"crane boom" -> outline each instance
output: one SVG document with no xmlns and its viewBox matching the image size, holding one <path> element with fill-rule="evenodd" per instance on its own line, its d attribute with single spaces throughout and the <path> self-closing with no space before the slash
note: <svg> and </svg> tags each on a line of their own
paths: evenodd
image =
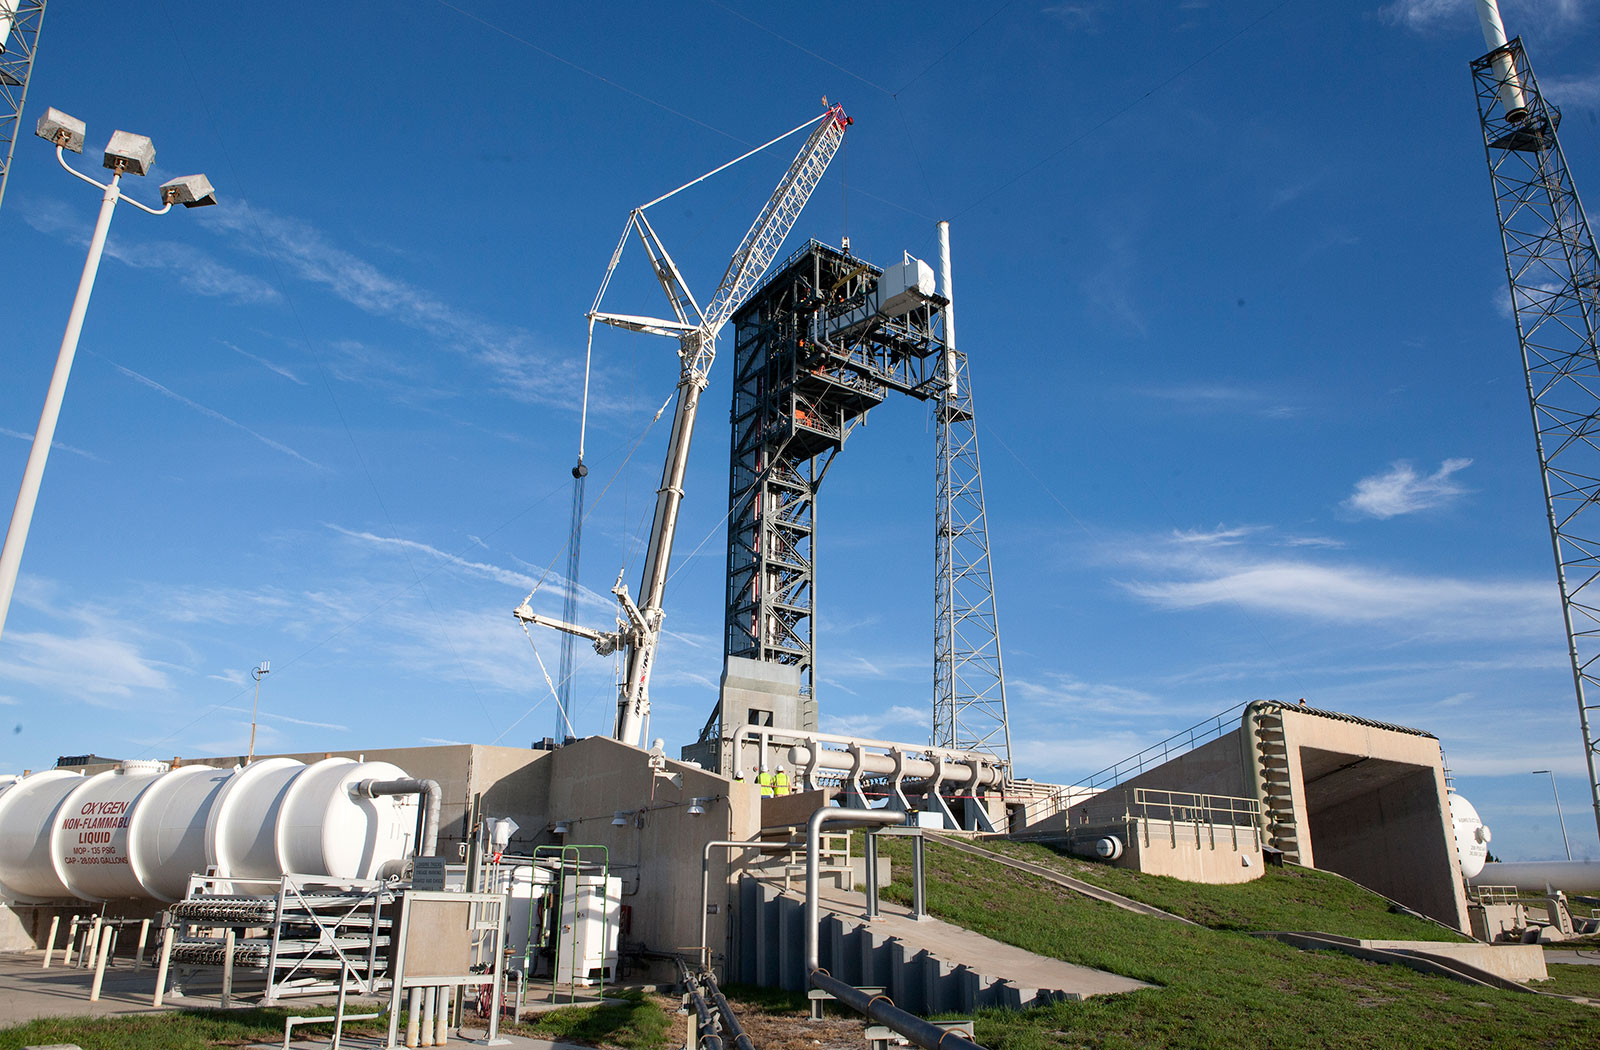
<svg viewBox="0 0 1600 1050">
<path fill-rule="evenodd" d="M 662 603 L 683 490 L 683 484 L 701 391 L 706 388 L 718 332 L 761 280 L 839 148 L 850 119 L 839 106 L 833 106 L 814 129 L 734 253 L 722 281 L 703 314 L 701 326 L 679 338 L 681 367 L 677 403 L 640 586 L 639 622 L 625 652 L 625 672 L 619 692 L 614 738 L 637 746 L 649 708 L 649 681 L 663 614 Z"/>
<path fill-rule="evenodd" d="M 702 312 L 644 214 L 649 204 L 632 211 L 589 315 L 590 321 L 679 339 L 680 370 L 674 416 L 636 604 L 619 578 L 612 589 L 621 607 L 616 631 L 596 631 L 535 614 L 525 602 L 513 612 L 519 620 L 553 627 L 590 640 L 601 654 L 623 650 L 625 667 L 618 695 L 614 739 L 638 746 L 650 707 L 649 682 L 664 613 L 662 605 L 700 395 L 707 386 L 719 331 L 761 281 L 843 141 L 845 130 L 853 121 L 835 104 L 822 115 L 779 138 L 816 124 L 735 251 L 716 291 Z M 671 305 L 675 320 L 600 311 L 600 304 L 629 235 L 636 232 L 643 243 L 652 268 Z"/>
</svg>

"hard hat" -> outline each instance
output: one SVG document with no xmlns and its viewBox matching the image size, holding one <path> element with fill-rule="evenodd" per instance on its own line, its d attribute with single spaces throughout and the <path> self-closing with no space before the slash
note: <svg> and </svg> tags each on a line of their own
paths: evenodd
<svg viewBox="0 0 1600 1050">
<path fill-rule="evenodd" d="M 778 772 L 785 772 L 785 767 L 781 764 L 776 767 Z"/>
</svg>

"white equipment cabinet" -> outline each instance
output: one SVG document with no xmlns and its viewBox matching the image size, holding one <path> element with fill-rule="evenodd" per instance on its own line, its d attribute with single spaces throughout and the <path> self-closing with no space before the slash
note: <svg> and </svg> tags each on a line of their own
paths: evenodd
<svg viewBox="0 0 1600 1050">
<path fill-rule="evenodd" d="M 615 981 L 621 917 L 621 878 L 596 875 L 568 875 L 562 879 L 562 907 L 556 947 L 557 965 L 556 983 L 592 984 L 595 971 L 602 971 L 602 981 Z"/>
</svg>

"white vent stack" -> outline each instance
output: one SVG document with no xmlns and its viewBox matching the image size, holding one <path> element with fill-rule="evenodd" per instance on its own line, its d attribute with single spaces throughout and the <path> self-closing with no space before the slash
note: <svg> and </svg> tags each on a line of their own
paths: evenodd
<svg viewBox="0 0 1600 1050">
<path fill-rule="evenodd" d="M 386 865 L 404 860 L 415 848 L 418 799 L 414 796 L 368 798 L 357 789 L 366 782 L 401 780 L 407 775 L 391 763 L 329 758 L 309 765 L 290 758 L 271 758 L 230 770 L 195 764 L 170 770 L 160 762 L 125 762 L 119 769 L 88 777 L 58 769 L 27 777 L 0 789 L 0 896 L 23 904 L 74 898 L 95 902 L 131 898 L 182 899 L 189 874 L 213 872 L 222 877 L 277 879 L 288 872 L 344 879 L 377 879 Z"/>
<path fill-rule="evenodd" d="M 1525 116 L 1527 109 L 1525 96 L 1520 83 L 1520 76 L 1508 50 L 1493 57 L 1492 64 L 1499 82 L 1501 98 L 1504 106 L 1506 120 L 1519 123 Z M 1507 39 L 1496 0 L 1478 0 L 1479 17 L 1486 45 L 1490 52 L 1505 48 Z"/>
</svg>

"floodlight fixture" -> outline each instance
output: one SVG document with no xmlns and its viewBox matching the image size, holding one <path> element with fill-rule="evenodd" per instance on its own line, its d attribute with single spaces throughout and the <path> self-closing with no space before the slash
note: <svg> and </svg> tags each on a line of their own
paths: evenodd
<svg viewBox="0 0 1600 1050">
<path fill-rule="evenodd" d="M 204 174 L 195 174 L 172 179 L 160 186 L 163 203 L 177 203 L 189 208 L 209 206 L 217 203 L 212 185 Z"/>
<path fill-rule="evenodd" d="M 569 822 L 565 820 L 559 820 L 554 823 L 552 830 L 553 834 L 560 836 L 564 836 L 568 834 L 570 829 Z"/>
<path fill-rule="evenodd" d="M 694 816 L 704 815 L 705 811 L 704 804 L 709 800 L 701 797 L 694 797 L 687 811 L 689 815 Z"/>
<path fill-rule="evenodd" d="M 86 127 L 84 122 L 53 108 L 48 108 L 36 124 L 36 135 L 74 153 L 82 153 L 85 139 Z"/>
<path fill-rule="evenodd" d="M 610 826 L 617 827 L 625 827 L 628 823 L 628 818 L 632 813 L 629 811 L 614 811 L 614 815 Z"/>
<path fill-rule="evenodd" d="M 146 175 L 155 162 L 155 149 L 152 142 L 148 137 L 119 130 L 113 132 L 104 152 L 103 167 L 123 174 Z"/>
</svg>

